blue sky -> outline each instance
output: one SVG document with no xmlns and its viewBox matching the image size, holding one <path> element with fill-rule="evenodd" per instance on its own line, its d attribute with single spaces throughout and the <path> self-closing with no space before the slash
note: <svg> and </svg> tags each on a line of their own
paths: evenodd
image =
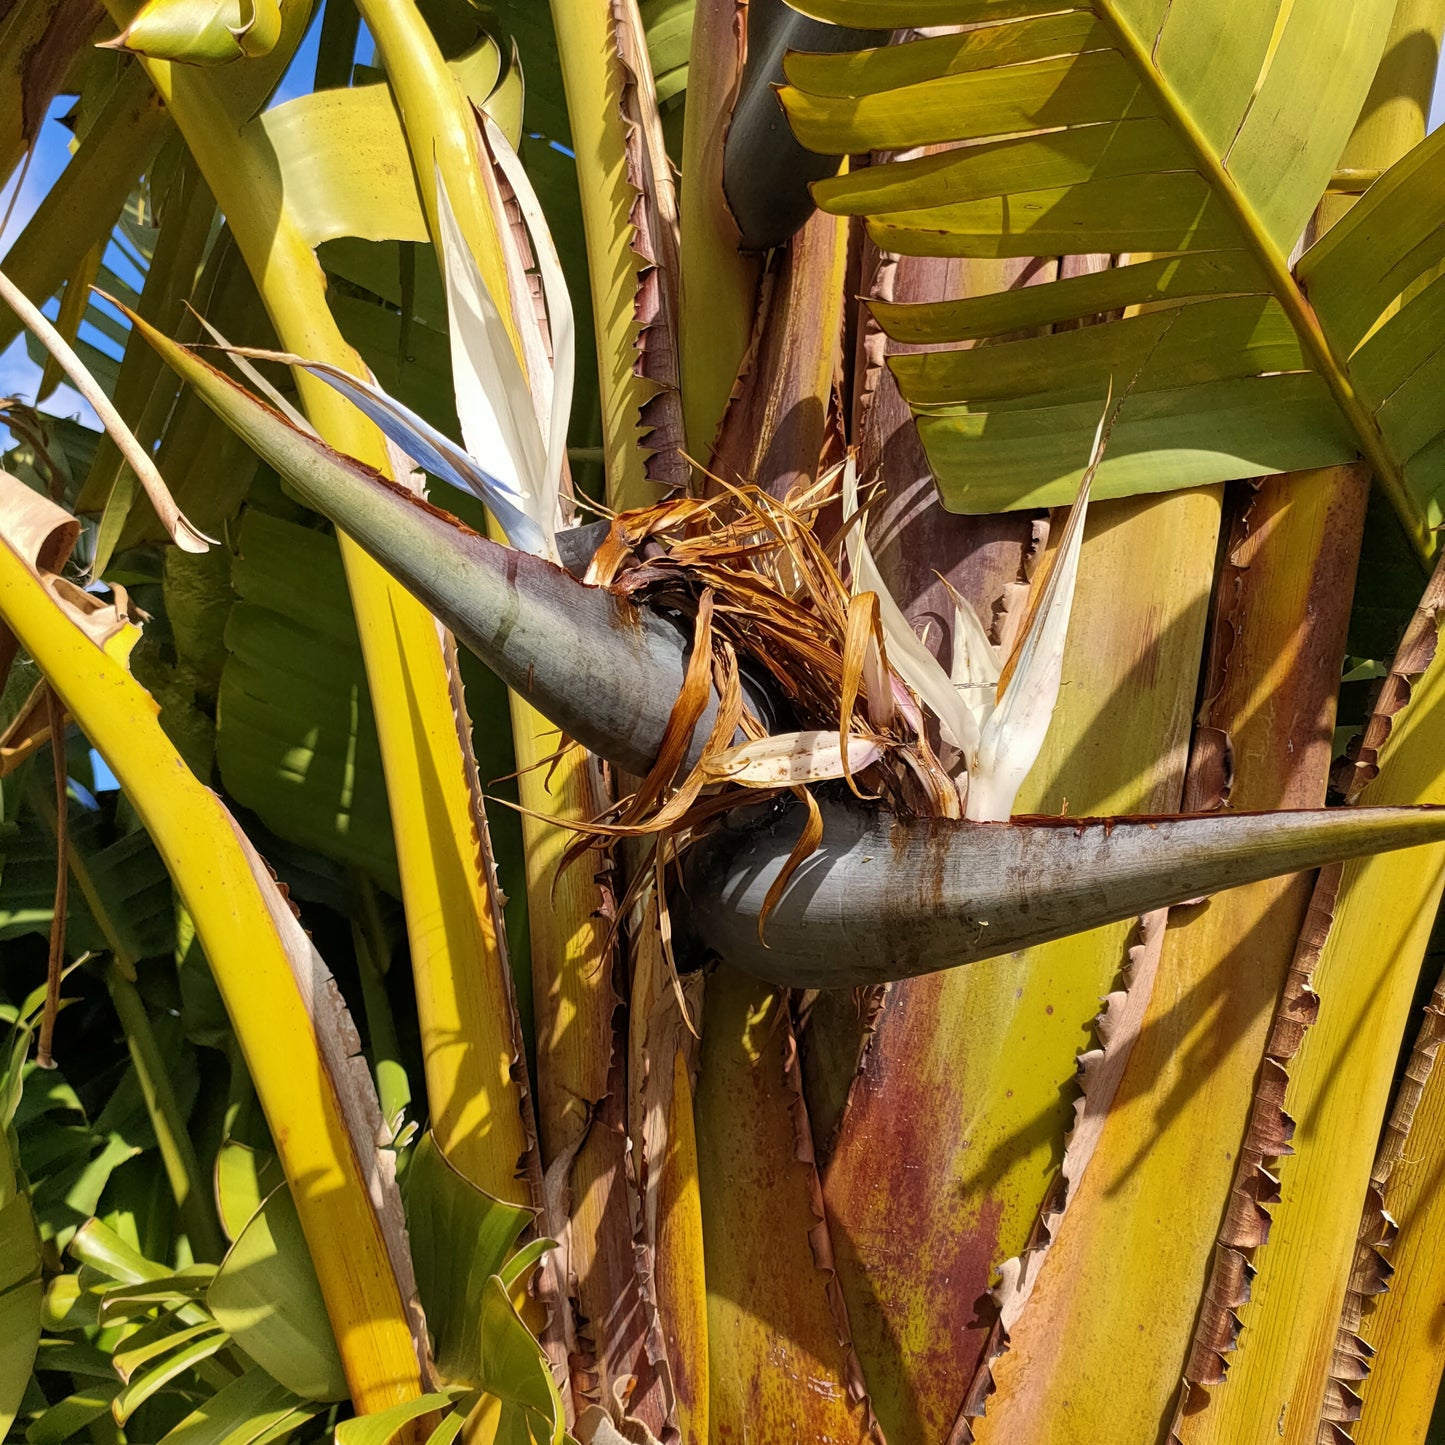
<svg viewBox="0 0 1445 1445">
<path fill-rule="evenodd" d="M 60 121 L 73 102 L 64 97 L 53 104 L 42 127 L 29 166 L 10 178 L 0 191 L 0 217 L 9 217 L 0 231 L 0 255 L 7 251 L 67 162 L 70 152 L 70 134 Z M 33 403 L 41 373 L 27 354 L 24 336 L 20 336 L 0 356 L 0 396 L 17 396 Z M 273 105 L 311 89 L 320 31 L 320 7 L 317 16 L 278 88 Z M 89 404 L 68 385 L 59 386 L 44 406 L 52 414 L 74 416 L 95 428 L 99 424 Z M 107 252 L 105 262 L 131 282 L 139 284 L 140 274 L 121 249 L 112 243 Z M 373 60 L 374 46 L 364 29 L 357 48 L 357 62 L 365 64 Z M 82 328 L 82 337 L 99 345 L 104 339 L 88 328 Z M 8 445 L 8 431 L 0 425 L 0 445 Z M 53 302 L 46 307 L 53 320 L 57 307 Z M 115 352 L 107 341 L 105 349 Z"/>
<path fill-rule="evenodd" d="M 0 232 L 0 254 L 6 252 L 70 157 L 69 133 L 59 121 L 71 104 L 64 98 L 54 104 L 41 131 L 33 157 L 23 175 L 17 173 L 0 192 L 0 216 L 9 216 Z M 23 335 L 0 355 L 0 396 L 18 395 L 28 401 L 34 401 L 41 370 L 28 356 Z M 279 103 L 311 88 L 320 26 L 314 23 L 281 83 L 272 104 Z M 95 428 L 99 424 L 89 404 L 68 385 L 62 385 L 47 399 L 46 410 L 54 414 L 75 416 Z M 107 264 L 136 285 L 141 276 L 121 248 L 112 243 L 105 257 Z M 114 791 L 119 785 L 102 758 L 92 750 L 91 758 L 93 781 L 97 792 Z M 358 42 L 357 61 L 369 64 L 375 47 L 365 32 Z M 81 333 L 97 344 L 105 339 L 84 327 Z M 0 425 L 0 444 L 8 445 L 8 430 Z M 47 309 L 53 318 L 56 308 L 52 303 Z"/>
</svg>

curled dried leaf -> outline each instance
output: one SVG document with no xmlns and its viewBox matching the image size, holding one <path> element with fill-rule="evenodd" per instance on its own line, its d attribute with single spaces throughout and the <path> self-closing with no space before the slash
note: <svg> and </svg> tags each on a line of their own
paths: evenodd
<svg viewBox="0 0 1445 1445">
<path fill-rule="evenodd" d="M 765 929 L 767 918 L 781 898 L 796 871 L 817 848 L 822 839 L 823 827 L 821 812 L 813 794 L 807 788 L 797 788 L 795 793 L 806 806 L 808 816 L 797 842 L 768 892 L 758 918 L 758 934 L 760 942 L 766 947 Z"/>
<path fill-rule="evenodd" d="M 841 741 L 838 734 L 814 730 L 773 735 L 729 749 L 705 765 L 708 773 L 714 779 L 746 787 L 773 788 L 786 785 L 811 783 L 846 777 L 871 765 L 883 755 L 883 746 L 874 739 L 854 734 Z"/>
<path fill-rule="evenodd" d="M 936 717 L 944 741 L 966 756 L 978 747 L 978 720 L 953 685 L 953 681 L 916 634 L 889 591 L 874 560 L 866 538 L 865 522 L 862 518 L 846 532 L 846 546 L 854 590 L 874 591 L 878 598 L 881 626 L 892 667 Z M 850 519 L 858 512 L 856 458 L 850 454 L 841 472 L 844 517 Z"/>
<path fill-rule="evenodd" d="M 97 646 L 120 659 L 127 657 L 140 633 L 130 620 L 129 601 L 123 588 L 113 586 L 109 597 L 84 589 L 63 574 L 80 534 L 79 522 L 65 510 L 8 473 L 0 472 L 0 536 L 55 598 L 69 617 Z"/>
</svg>

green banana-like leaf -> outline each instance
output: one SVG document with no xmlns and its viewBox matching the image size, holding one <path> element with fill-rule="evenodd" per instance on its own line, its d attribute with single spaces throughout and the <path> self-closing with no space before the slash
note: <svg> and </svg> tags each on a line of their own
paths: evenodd
<svg viewBox="0 0 1445 1445">
<path fill-rule="evenodd" d="M 284 1186 L 274 1190 L 241 1232 L 206 1292 L 206 1305 L 214 1319 L 259 1366 L 288 1389 L 303 1398 L 326 1401 L 344 1398 L 348 1389 L 290 1189 Z"/>
<path fill-rule="evenodd" d="M 300 1397 L 240 1352 L 221 1319 L 211 1314 L 207 1294 L 214 1288 L 225 1309 L 239 1316 L 245 1340 L 277 1353 L 298 1328 L 303 1341 L 285 1352 L 285 1373 L 311 1378 L 322 1339 L 331 1339 L 323 1312 L 319 1331 L 308 1317 L 315 1285 L 292 1209 L 278 1212 L 277 1201 L 289 1207 L 289 1195 L 279 1187 L 253 1215 L 256 1232 L 246 1231 L 222 1272 L 207 1264 L 175 1270 L 148 1257 L 97 1218 L 79 1230 L 69 1250 L 80 1269 L 51 1279 L 44 1301 L 44 1324 L 54 1332 L 91 1331 L 91 1339 L 47 1339 L 36 1367 L 70 1373 L 77 1392 L 32 1416 L 27 1440 L 60 1445 L 107 1411 L 121 1421 L 157 1396 L 167 1396 L 163 1410 L 145 1415 L 147 1432 L 174 1426 L 163 1438 L 186 1445 L 269 1445 L 286 1437 L 318 1412 L 319 1405 Z M 279 1275 L 289 1287 L 276 1309 L 248 1307 L 276 1286 Z"/>
<path fill-rule="evenodd" d="M 25 0 L 8 6 L 0 22 L 0 93 L 6 97 L 0 127 L 0 171 L 10 177 L 34 139 L 34 118 L 44 115 L 50 104 L 73 85 L 72 74 L 85 66 L 85 51 L 95 25 L 96 12 L 86 3 L 51 4 L 48 0 Z"/>
<path fill-rule="evenodd" d="M 227 659 L 220 678 L 216 756 L 226 791 L 279 835 L 364 870 L 385 887 L 395 888 L 395 856 L 375 725 L 354 620 L 347 604 L 341 561 L 332 537 L 252 506 L 242 522 L 231 577 L 238 598 L 226 625 Z"/>
<path fill-rule="evenodd" d="M 446 1392 L 432 1392 L 399 1403 L 384 1410 L 345 1421 L 337 1427 L 336 1438 L 340 1445 L 389 1445 L 404 1425 L 425 1415 L 449 1409 L 453 1404 L 453 1394 Z M 441 1427 L 428 1438 L 429 1442 L 437 1440 Z M 461 1420 L 463 1416 L 448 1414 L 446 1420 Z"/>
<path fill-rule="evenodd" d="M 143 958 L 170 951 L 174 935 L 172 890 L 163 864 L 145 832 L 133 832 L 113 842 L 105 842 L 103 818 L 76 805 L 70 810 L 71 848 L 83 858 L 99 896 L 120 934 L 118 941 L 129 958 Z M 56 857 L 54 837 L 37 817 L 28 811 L 19 818 L 17 835 L 4 848 L 4 899 L 0 906 L 0 940 L 30 933 L 48 933 L 53 909 Z M 106 950 L 111 944 L 103 925 L 95 919 L 84 892 L 76 887 L 69 900 L 67 935 L 71 953 Z"/>
<path fill-rule="evenodd" d="M 260 1440 L 280 1440 L 317 1411 L 258 1369 L 252 1369 L 224 1387 L 184 1419 L 163 1438 L 170 1445 L 259 1445 Z"/>
<path fill-rule="evenodd" d="M 273 1154 L 256 1150 L 232 1138 L 222 1142 L 215 1159 L 215 1195 L 222 1226 L 232 1243 L 236 1240 L 273 1190 L 285 1181 L 279 1163 Z"/>
<path fill-rule="evenodd" d="M 185 299 L 215 314 L 214 276 L 228 248 L 222 245 L 215 260 L 201 271 L 214 234 L 215 209 L 195 167 L 186 158 L 170 168 L 167 182 L 163 162 L 172 152 L 169 145 L 136 188 L 122 215 L 121 229 L 138 229 L 126 218 L 136 208 L 160 223 L 150 227 L 146 247 L 136 246 L 136 260 L 143 277 L 141 294 L 134 301 L 110 288 L 112 281 L 122 279 L 102 266 L 98 285 L 172 331 L 183 322 Z M 93 564 L 94 575 L 103 575 L 113 552 L 136 539 L 127 533 L 127 521 L 141 488 L 113 441 L 107 437 L 99 444 L 80 493 L 79 508 L 103 513 Z M 171 417 L 176 395 L 148 348 L 128 346 L 128 329 L 123 326 L 119 346 L 124 351 L 111 395 L 118 411 L 128 419 L 142 446 L 151 447 L 173 428 Z M 180 480 L 174 455 L 156 460 L 174 493 Z M 220 472 L 214 452 L 207 456 L 207 498 L 214 492 Z M 111 309 L 93 294 L 85 316 L 89 322 L 108 314 Z M 137 510 L 155 526 L 150 507 Z"/>
<path fill-rule="evenodd" d="M 462 1176 L 443 1155 L 430 1132 L 419 1143 L 411 1159 L 406 1180 L 406 1204 L 419 1292 L 436 1345 L 437 1366 L 444 1381 L 477 1386 L 481 1355 L 480 1332 L 485 1288 L 489 1279 L 500 1270 L 517 1237 L 530 1220 L 529 1211 L 493 1198 Z"/>
<path fill-rule="evenodd" d="M 9 1100 L 19 1101 L 18 1072 L 25 1054 L 7 1046 L 4 1067 L 0 1069 L 0 1436 L 5 1435 L 14 1419 L 29 1381 L 40 1337 L 42 1294 L 40 1241 L 24 1175 L 20 1170 Z"/>
<path fill-rule="evenodd" d="M 141 1374 L 135 1376 L 112 1402 L 112 1414 L 119 1423 L 125 1424 L 135 1411 L 182 1375 L 225 1348 L 229 1341 L 225 1332 L 214 1328 L 194 1327 L 195 1335 L 187 1334 L 185 1341 Z"/>
<path fill-rule="evenodd" d="M 113 229 L 138 177 L 149 167 L 171 129 L 169 114 L 156 98 L 146 77 L 136 68 L 126 68 L 110 88 L 70 160 L 6 253 L 2 267 L 16 285 L 37 301 L 50 296 L 75 269 L 80 258 Z M 8 345 L 23 328 L 7 308 L 0 308 L 0 344 Z"/>
<path fill-rule="evenodd" d="M 123 1387 L 117 1381 L 99 1382 L 75 1393 L 49 1407 L 26 1431 L 27 1445 L 60 1445 L 78 1438 L 83 1434 L 86 1426 L 109 1412 L 111 1403 Z"/>
<path fill-rule="evenodd" d="M 1434 137 L 1392 169 L 1292 270 L 1287 261 L 1328 183 L 1375 72 L 1395 5 L 1389 0 L 1172 0 L 1095 0 L 1065 12 L 1050 0 L 803 0 L 804 11 L 842 25 L 971 25 L 969 30 L 846 55 L 792 55 L 782 99 L 797 134 L 810 148 L 840 154 L 966 142 L 962 147 L 870 167 L 818 184 L 816 198 L 831 212 L 862 215 L 881 248 L 913 254 L 977 257 L 1114 254 L 1124 265 L 1035 287 L 941 303 L 875 306 L 878 321 L 896 341 L 938 343 L 999 339 L 1023 329 L 1085 319 L 1098 323 L 998 345 L 894 357 L 892 367 L 915 415 L 946 506 L 966 513 L 1060 503 L 1073 497 L 1105 390 L 1134 381 L 1095 484 L 1102 498 L 1367 458 L 1421 547 L 1429 549 L 1445 485 L 1445 411 L 1435 384 L 1441 292 L 1425 290 L 1371 336 L 1397 299 L 1445 253 L 1444 142 Z"/>
<path fill-rule="evenodd" d="M 263 113 L 245 129 L 246 141 L 284 181 L 284 203 L 291 218 L 312 246 L 346 235 L 371 240 L 425 241 L 427 234 L 410 168 L 405 163 L 405 137 L 389 86 L 379 83 L 303 94 Z M 486 38 L 450 64 L 452 72 L 473 104 L 484 106 L 513 137 L 521 124 L 509 91 L 497 86 L 502 64 L 497 46 Z"/>
<path fill-rule="evenodd" d="M 497 1439 L 520 1442 L 530 1440 L 539 1445 L 562 1445 L 564 1438 L 563 1407 L 547 1359 L 515 1309 L 499 1275 L 487 1279 L 482 1296 L 480 1328 L 480 1382 L 483 1390 L 502 1401 Z"/>
<path fill-rule="evenodd" d="M 51 486 L 59 486 L 63 504 L 72 510 L 83 477 L 90 466 L 97 446 L 97 433 L 70 418 L 58 418 L 13 399 L 3 413 L 16 443 L 0 459 L 0 467 L 23 481 L 34 490 L 49 495 Z"/>
<path fill-rule="evenodd" d="M 661 105 L 686 91 L 689 55 L 695 0 L 641 0 L 640 8 L 658 100 Z"/>
</svg>

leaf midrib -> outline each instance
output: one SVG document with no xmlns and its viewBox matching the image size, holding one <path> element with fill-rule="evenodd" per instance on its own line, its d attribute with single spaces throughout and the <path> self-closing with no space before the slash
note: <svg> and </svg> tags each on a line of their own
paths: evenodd
<svg viewBox="0 0 1445 1445">
<path fill-rule="evenodd" d="M 1187 110 L 1178 104 L 1174 93 L 1136 33 L 1118 11 L 1116 0 L 1091 0 L 1095 15 L 1114 37 L 1118 50 L 1131 62 L 1168 124 L 1172 125 L 1202 175 L 1235 220 L 1247 249 L 1254 254 L 1309 357 L 1354 431 L 1362 451 L 1419 551 L 1427 558 L 1432 554 L 1434 537 L 1374 419 L 1357 394 L 1344 362 L 1329 342 L 1310 303 L 1250 203 Z"/>
</svg>

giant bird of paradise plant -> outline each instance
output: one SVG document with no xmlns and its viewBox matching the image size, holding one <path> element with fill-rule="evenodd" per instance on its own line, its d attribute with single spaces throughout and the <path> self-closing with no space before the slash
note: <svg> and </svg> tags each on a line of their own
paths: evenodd
<svg viewBox="0 0 1445 1445">
<path fill-rule="evenodd" d="M 1438 520 L 1432 295 L 1445 242 L 1423 113 L 1445 16 L 1436 0 L 1248 4 L 1111 0 L 1061 9 L 1017 0 L 626 1 L 470 11 L 441 4 L 114 2 L 109 18 L 30 0 L 8 21 L 15 108 L 6 143 L 19 155 L 52 94 L 76 94 L 76 153 L 0 265 L 8 307 L 98 405 L 103 440 L 17 404 L 0 519 L 4 658 L 22 656 L 0 740 L 10 855 L 59 848 L 54 907 L 5 906 L 5 932 L 49 931 L 38 980 L 17 955 L 4 1103 L 0 1408 L 35 1445 L 89 1429 L 122 1438 L 615 1440 L 1426 1440 L 1440 1372 L 1438 1013 L 1425 952 L 1442 882 L 1437 670 L 1438 576 L 1410 612 Z M 1348 628 L 1380 684 L 1324 803 Z M 107 847 L 71 798 L 66 719 L 115 771 Z M 366 1042 L 261 853 L 339 950 Z M 310 26 L 319 34 L 314 90 L 258 111 Z M 100 1037 L 127 1050 L 117 1105 L 78 1048 Z M 104 241 L 114 227 L 143 277 L 129 292 Z M 32 1033 L 79 1092 L 25 1062 Z M 515 766 L 519 830 L 489 780 Z M 465 675 L 460 641 L 509 691 Z M 64 969 L 92 937 L 104 968 Z M 364 21 L 377 67 L 352 64 Z"/>
</svg>

